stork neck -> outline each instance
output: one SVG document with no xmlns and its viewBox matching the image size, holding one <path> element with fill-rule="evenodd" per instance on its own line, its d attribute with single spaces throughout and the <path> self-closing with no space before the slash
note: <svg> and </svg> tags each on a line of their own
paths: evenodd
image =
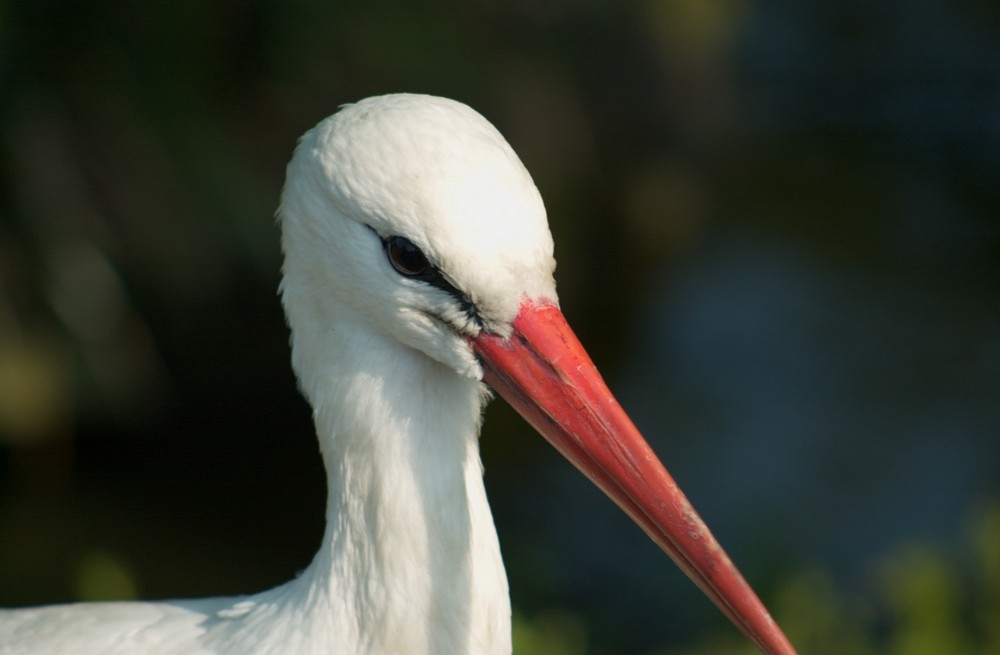
<svg viewBox="0 0 1000 655">
<path fill-rule="evenodd" d="M 505 575 L 483 484 L 478 445 L 478 431 L 483 394 L 480 382 L 459 376 L 444 365 L 394 341 L 345 324 L 323 333 L 323 345 L 295 355 L 314 357 L 308 368 L 319 373 L 302 381 L 313 408 L 328 479 L 327 524 L 322 548 L 301 581 L 310 586 L 309 594 L 330 601 L 332 617 L 348 617 L 337 630 L 358 644 L 360 652 L 454 653 L 509 652 L 509 602 Z M 336 353 L 336 361 L 327 361 L 326 353 Z"/>
</svg>

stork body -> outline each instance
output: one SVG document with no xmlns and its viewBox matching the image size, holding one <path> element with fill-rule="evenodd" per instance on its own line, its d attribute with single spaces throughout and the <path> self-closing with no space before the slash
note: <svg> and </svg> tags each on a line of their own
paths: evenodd
<svg viewBox="0 0 1000 655">
<path fill-rule="evenodd" d="M 376 350 L 382 357 L 357 362 L 356 382 L 373 366 L 390 365 L 395 374 L 367 388 L 331 390 L 320 407 L 336 406 L 335 393 L 347 396 L 359 414 L 317 410 L 317 423 L 330 480 L 327 524 L 321 548 L 308 568 L 291 582 L 256 596 L 156 603 L 90 603 L 26 609 L 0 613 L 0 652 L 4 655 L 101 655 L 220 654 L 510 653 L 510 614 L 507 584 L 483 484 L 476 437 L 480 389 L 477 381 L 455 376 L 441 364 L 402 349 Z M 380 416 L 392 429 L 369 434 L 360 430 L 341 432 L 346 425 L 364 426 L 368 416 Z M 415 410 L 428 420 L 409 420 L 409 410 Z"/>
<path fill-rule="evenodd" d="M 400 347 L 393 349 L 354 349 L 344 352 L 380 354 L 373 360 L 339 361 L 348 378 L 361 383 L 367 371 L 385 364 L 393 373 L 377 385 L 332 385 L 320 402 L 316 417 L 330 484 L 327 523 L 321 549 L 307 569 L 291 582 L 256 596 L 156 603 L 95 603 L 33 608 L 0 613 L 0 652 L 4 655 L 157 655 L 169 653 L 219 655 L 367 653 L 510 653 L 510 613 L 506 578 L 483 485 L 477 440 L 480 382 L 456 376 L 440 364 Z M 370 433 L 345 427 L 362 428 L 376 416 L 391 429 Z M 339 406 L 338 394 L 353 401 Z"/>
<path fill-rule="evenodd" d="M 292 158 L 279 212 L 284 254 L 282 298 L 292 335 L 292 362 L 302 390 L 311 405 L 328 479 L 326 527 L 321 547 L 311 564 L 293 581 L 254 596 L 180 601 L 79 604 L 0 611 L 0 655 L 71 655 L 456 654 L 510 653 L 510 610 L 506 577 L 482 479 L 477 435 L 488 381 L 667 550 L 759 646 L 774 654 L 793 652 L 685 500 L 656 460 L 604 387 L 558 311 L 551 240 L 541 198 L 516 155 L 491 125 L 465 105 L 429 96 L 395 95 L 369 99 L 345 108 L 305 135 Z M 672 535 L 670 524 L 680 522 L 684 535 Z M 605 447 L 621 434 L 624 446 Z"/>
</svg>

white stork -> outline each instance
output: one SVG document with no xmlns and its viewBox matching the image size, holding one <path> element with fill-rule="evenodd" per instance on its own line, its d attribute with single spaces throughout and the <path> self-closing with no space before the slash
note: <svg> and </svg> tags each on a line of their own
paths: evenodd
<svg viewBox="0 0 1000 655">
<path fill-rule="evenodd" d="M 152 602 L 112 602 L 13 609 L 0 612 L 0 652 L 4 655 L 305 655 L 510 653 L 511 637 L 509 593 L 498 541 L 484 489 L 478 442 L 481 414 L 491 386 L 645 530 L 764 653 L 789 655 L 795 652 L 611 394 L 562 316 L 555 291 L 553 246 L 542 201 L 527 171 L 497 130 L 468 106 L 442 98 L 403 94 L 370 98 L 346 107 L 305 134 L 289 164 L 279 212 L 284 256 L 282 298 L 291 332 L 292 364 L 311 407 L 329 484 L 325 529 L 321 547 L 310 565 L 293 581 L 252 596 Z"/>
</svg>

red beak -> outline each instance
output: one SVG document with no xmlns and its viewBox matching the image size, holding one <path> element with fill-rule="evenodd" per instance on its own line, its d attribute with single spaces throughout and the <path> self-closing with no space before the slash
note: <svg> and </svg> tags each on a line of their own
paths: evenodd
<svg viewBox="0 0 1000 655">
<path fill-rule="evenodd" d="M 615 399 L 558 308 L 549 302 L 526 300 L 513 321 L 513 332 L 507 339 L 484 331 L 472 343 L 482 362 L 485 381 L 504 398 L 563 455 L 599 487 L 648 534 L 762 652 L 774 655 L 795 655 L 795 651 L 769 613 L 729 559 L 662 464 Z"/>
</svg>

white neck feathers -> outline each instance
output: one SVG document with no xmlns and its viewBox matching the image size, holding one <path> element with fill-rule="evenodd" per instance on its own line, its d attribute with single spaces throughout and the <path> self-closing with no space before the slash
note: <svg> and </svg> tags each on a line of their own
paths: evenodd
<svg viewBox="0 0 1000 655">
<path fill-rule="evenodd" d="M 477 438 L 485 387 L 424 355 L 355 323 L 348 312 L 325 330 L 310 335 L 294 333 L 293 358 L 300 375 L 308 368 L 312 378 L 302 377 L 303 389 L 311 402 L 328 477 L 327 525 L 323 545 L 310 567 L 294 585 L 327 608 L 339 625 L 330 626 L 340 643 L 357 643 L 358 652 L 455 653 L 510 651 L 510 622 L 507 583 L 482 479 Z"/>
</svg>

